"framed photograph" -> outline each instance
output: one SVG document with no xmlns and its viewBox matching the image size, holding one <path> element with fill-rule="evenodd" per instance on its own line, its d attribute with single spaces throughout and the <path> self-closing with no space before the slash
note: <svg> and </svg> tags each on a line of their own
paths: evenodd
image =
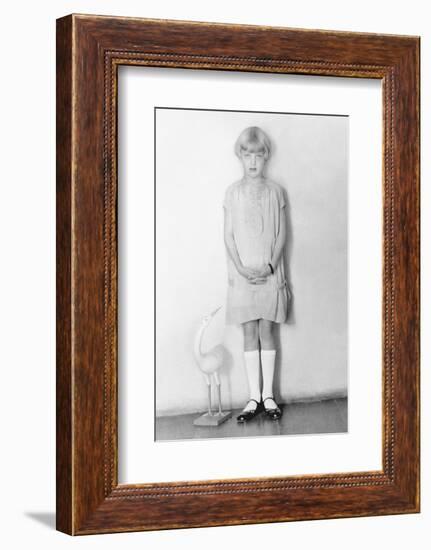
<svg viewBox="0 0 431 550">
<path fill-rule="evenodd" d="M 419 512 L 419 37 L 194 22 L 74 15 L 57 20 L 57 529 L 71 535 Z"/>
</svg>

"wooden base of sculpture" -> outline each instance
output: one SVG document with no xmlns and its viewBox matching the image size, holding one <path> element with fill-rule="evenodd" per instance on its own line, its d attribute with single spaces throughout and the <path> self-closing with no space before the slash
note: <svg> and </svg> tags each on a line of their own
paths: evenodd
<svg viewBox="0 0 431 550">
<path fill-rule="evenodd" d="M 232 416 L 232 412 L 228 411 L 230 412 L 214 413 L 211 415 L 207 412 L 194 420 L 193 423 L 196 426 L 218 426 L 224 422 Z"/>
</svg>

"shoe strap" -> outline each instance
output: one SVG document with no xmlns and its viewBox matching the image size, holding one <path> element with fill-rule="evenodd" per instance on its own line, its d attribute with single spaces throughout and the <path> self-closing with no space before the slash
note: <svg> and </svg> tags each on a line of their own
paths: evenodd
<svg viewBox="0 0 431 550">
<path fill-rule="evenodd" d="M 274 397 L 270 397 L 272 396 L 266 398 L 263 400 L 263 404 L 267 399 L 272 399 L 275 403 L 275 401 Z"/>
<path fill-rule="evenodd" d="M 259 405 L 259 401 L 258 403 L 257 400 L 251 398 L 251 399 L 248 400 L 246 404 L 247 407 L 247 404 L 251 401 L 253 401 L 257 404 L 255 405 Z"/>
<path fill-rule="evenodd" d="M 275 397 L 268 397 L 263 400 L 263 404 L 266 411 L 270 411 L 281 412 L 280 409 L 277 404 L 274 398 Z M 265 401 L 268 399 L 272 399 L 276 405 L 276 407 L 274 408 L 266 408 L 265 403 Z"/>
</svg>

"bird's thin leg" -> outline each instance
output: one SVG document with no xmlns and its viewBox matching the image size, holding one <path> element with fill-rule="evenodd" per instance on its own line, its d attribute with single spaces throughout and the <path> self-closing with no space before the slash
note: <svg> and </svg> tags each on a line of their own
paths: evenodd
<svg viewBox="0 0 431 550">
<path fill-rule="evenodd" d="M 211 416 L 213 415 L 212 411 L 211 400 L 211 380 L 209 375 L 205 374 L 204 374 L 207 386 L 208 394 L 208 415 Z"/>
<path fill-rule="evenodd" d="M 214 372 L 213 374 L 217 388 L 218 402 L 218 414 L 221 415 L 222 415 L 221 401 L 221 385 L 219 377 L 217 372 Z"/>
</svg>

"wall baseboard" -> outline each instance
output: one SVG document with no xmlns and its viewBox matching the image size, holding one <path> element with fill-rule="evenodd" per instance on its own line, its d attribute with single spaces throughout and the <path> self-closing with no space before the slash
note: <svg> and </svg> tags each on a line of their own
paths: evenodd
<svg viewBox="0 0 431 550">
<path fill-rule="evenodd" d="M 310 403 L 335 399 L 343 399 L 347 398 L 347 389 L 341 389 L 339 390 L 325 393 L 310 395 L 301 395 L 291 396 L 285 399 L 280 399 L 278 403 L 286 405 L 296 403 Z M 182 415 L 187 414 L 198 414 L 203 412 L 204 408 L 195 408 L 189 409 L 184 407 L 180 409 L 169 409 L 156 414 L 157 418 L 161 417 Z M 229 406 L 223 405 L 223 410 L 240 409 L 244 406 L 245 402 L 234 402 Z"/>
</svg>

